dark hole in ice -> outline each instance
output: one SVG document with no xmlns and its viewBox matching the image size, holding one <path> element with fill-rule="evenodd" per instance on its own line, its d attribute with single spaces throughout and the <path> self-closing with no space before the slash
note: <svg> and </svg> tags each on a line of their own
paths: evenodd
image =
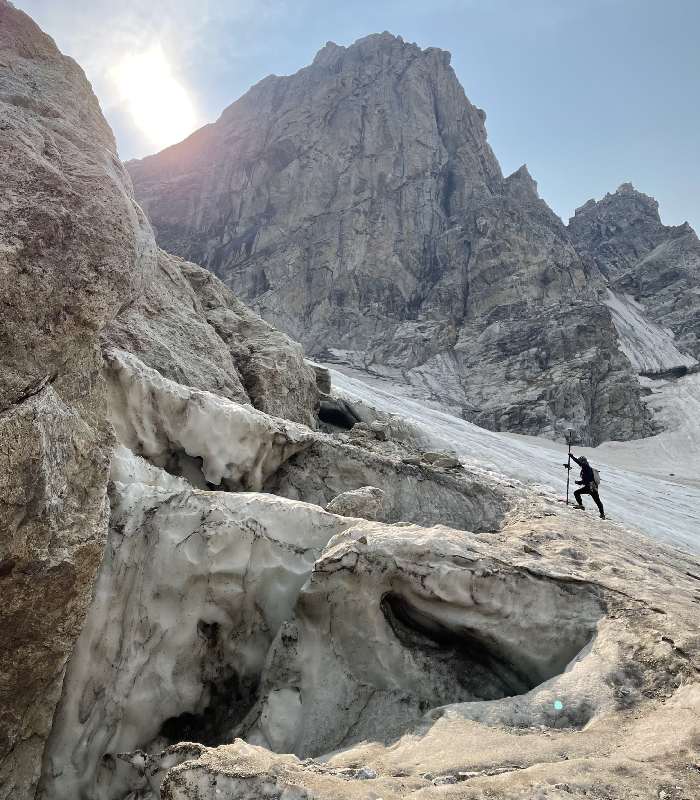
<svg viewBox="0 0 700 800">
<path fill-rule="evenodd" d="M 582 608 L 586 607 L 591 615 L 589 620 L 583 613 L 580 627 L 558 626 L 555 620 L 543 625 L 540 636 L 535 628 L 522 638 L 505 618 L 502 633 L 491 618 L 494 610 L 486 611 L 484 629 L 479 629 L 474 613 L 467 617 L 471 622 L 460 623 L 454 618 L 450 623 L 448 614 L 439 620 L 440 605 L 436 603 L 434 611 L 424 611 L 397 593 L 387 593 L 381 600 L 382 611 L 399 642 L 410 651 L 417 666 L 430 675 L 435 691 L 434 701 L 442 703 L 497 699 L 526 693 L 544 681 L 563 672 L 569 662 L 576 657 L 591 639 L 594 631 L 593 615 L 595 599 L 583 594 L 580 600 Z M 514 650 L 513 639 L 522 639 L 522 651 Z"/>
<path fill-rule="evenodd" d="M 321 422 L 334 427 L 349 430 L 360 420 L 345 403 L 340 400 L 329 400 L 321 399 L 318 416 Z"/>
<path fill-rule="evenodd" d="M 229 732 L 238 725 L 256 702 L 259 679 L 257 675 L 240 676 L 231 666 L 226 664 L 219 622 L 199 619 L 196 630 L 205 643 L 206 656 L 203 662 L 203 698 L 206 705 L 202 711 L 194 712 L 188 711 L 164 721 L 159 734 L 171 744 L 183 741 L 197 742 L 209 746 L 217 746 L 230 741 Z"/>
<path fill-rule="evenodd" d="M 196 742 L 213 747 L 230 742 L 229 732 L 238 725 L 252 707 L 257 697 L 258 679 L 253 677 L 242 681 L 237 674 L 233 674 L 221 682 L 209 682 L 207 686 L 209 701 L 205 709 L 199 713 L 186 712 L 166 720 L 161 727 L 160 735 L 168 740 L 169 745 L 184 741 Z"/>
<path fill-rule="evenodd" d="M 386 594 L 382 600 L 382 610 L 394 633 L 401 643 L 415 652 L 423 655 L 432 665 L 434 671 L 452 675 L 456 684 L 450 702 L 474 699 L 490 700 L 525 693 L 540 682 L 532 679 L 498 650 L 497 644 L 491 641 L 477 630 L 462 629 L 458 632 L 425 615 L 396 594 Z"/>
<path fill-rule="evenodd" d="M 219 636 L 219 622 L 213 622 L 209 623 L 203 620 L 199 620 L 197 626 L 198 634 L 208 641 L 213 643 L 217 641 Z"/>
</svg>

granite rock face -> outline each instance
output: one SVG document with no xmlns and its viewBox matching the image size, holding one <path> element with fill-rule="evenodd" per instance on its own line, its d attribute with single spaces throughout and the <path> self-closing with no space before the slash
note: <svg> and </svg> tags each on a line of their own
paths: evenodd
<svg viewBox="0 0 700 800">
<path fill-rule="evenodd" d="M 128 164 L 139 200 L 153 223 L 161 246 L 212 270 L 266 318 L 304 344 L 310 354 L 404 380 L 484 427 L 553 436 L 575 423 L 586 442 L 641 437 L 653 429 L 628 361 L 618 348 L 610 311 L 597 300 L 604 275 L 575 251 L 565 227 L 537 195 L 536 185 L 524 167 L 505 179 L 487 142 L 483 112 L 470 104 L 449 63 L 449 53 L 433 48 L 425 50 L 387 33 L 367 37 L 346 48 L 327 43 L 310 66 L 289 77 L 268 77 L 223 112 L 219 120 L 158 155 Z"/>
<path fill-rule="evenodd" d="M 599 201 L 590 200 L 577 210 L 568 227 L 571 238 L 580 253 L 592 259 L 609 281 L 613 290 L 630 296 L 641 306 L 652 321 L 670 329 L 675 336 L 675 344 L 684 352 L 700 358 L 700 240 L 687 222 L 679 226 L 664 226 L 660 219 L 657 201 L 637 190 L 627 182 Z"/>
<path fill-rule="evenodd" d="M 43 748 L 60 692 L 65 666 L 84 619 L 107 534 L 107 480 L 113 440 L 108 421 L 99 332 L 136 293 L 155 265 L 156 247 L 148 221 L 133 199 L 130 180 L 117 157 L 114 139 L 83 72 L 72 59 L 60 55 L 53 42 L 26 15 L 0 0 L 0 295 L 0 598 L 0 798 L 30 798 L 39 775 Z"/>
<path fill-rule="evenodd" d="M 103 349 L 115 348 L 132 353 L 166 378 L 243 403 L 249 403 L 259 410 L 315 427 L 319 398 L 314 369 L 305 361 L 301 346 L 265 322 L 243 304 L 212 273 L 160 250 L 157 257 L 157 266 L 138 295 L 104 330 L 101 337 Z"/>
<path fill-rule="evenodd" d="M 207 321 L 228 348 L 243 385 L 254 407 L 260 411 L 314 427 L 319 405 L 318 379 L 314 369 L 305 359 L 302 347 L 283 333 L 264 321 L 239 300 L 224 284 L 208 271 L 192 263 L 180 262 L 180 266 L 202 308 Z"/>
</svg>

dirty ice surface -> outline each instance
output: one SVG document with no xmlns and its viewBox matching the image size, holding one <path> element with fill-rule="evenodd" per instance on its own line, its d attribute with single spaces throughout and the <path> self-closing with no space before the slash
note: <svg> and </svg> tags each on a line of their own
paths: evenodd
<svg viewBox="0 0 700 800">
<path fill-rule="evenodd" d="M 700 374 L 694 373 L 675 380 L 639 379 L 651 392 L 647 401 L 667 430 L 653 437 L 629 442 L 607 442 L 595 448 L 572 448 L 575 454 L 585 454 L 601 474 L 600 493 L 609 519 L 638 529 L 657 539 L 693 552 L 700 552 Z M 563 498 L 566 490 L 566 444 L 536 437 L 488 431 L 440 409 L 422 399 L 410 396 L 412 388 L 342 367 L 327 365 L 331 371 L 334 391 L 350 400 L 360 400 L 378 410 L 401 416 L 418 427 L 434 447 L 453 451 L 468 465 L 506 475 L 551 491 Z M 598 518 L 588 497 L 587 506 L 592 524 Z M 578 470 L 572 470 L 572 481 L 578 477 Z"/>
</svg>

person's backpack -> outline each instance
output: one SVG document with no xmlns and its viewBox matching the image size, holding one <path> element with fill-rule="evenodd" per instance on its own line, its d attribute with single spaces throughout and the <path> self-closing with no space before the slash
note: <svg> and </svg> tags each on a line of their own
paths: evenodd
<svg viewBox="0 0 700 800">
<path fill-rule="evenodd" d="M 597 488 L 600 484 L 600 474 L 598 470 L 594 468 L 592 468 L 592 470 L 594 478 L 594 482 Z"/>
</svg>

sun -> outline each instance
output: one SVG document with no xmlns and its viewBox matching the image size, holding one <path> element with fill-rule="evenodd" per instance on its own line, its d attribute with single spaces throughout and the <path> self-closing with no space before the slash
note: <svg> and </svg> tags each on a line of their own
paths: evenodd
<svg viewBox="0 0 700 800">
<path fill-rule="evenodd" d="M 198 126 L 197 115 L 189 95 L 173 74 L 171 66 L 160 44 L 155 44 L 143 53 L 126 55 L 110 72 L 110 76 L 115 83 L 122 103 L 131 115 L 136 125 L 148 139 L 151 146 L 161 149 L 182 140 Z"/>
</svg>

